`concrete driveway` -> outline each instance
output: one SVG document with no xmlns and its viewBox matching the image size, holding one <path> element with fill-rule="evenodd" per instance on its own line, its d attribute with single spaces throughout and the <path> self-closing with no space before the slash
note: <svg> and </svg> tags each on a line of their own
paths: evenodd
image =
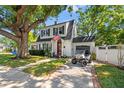
<svg viewBox="0 0 124 93">
<path fill-rule="evenodd" d="M 93 88 L 93 84 L 92 80 L 91 69 L 92 68 L 91 65 L 89 65 L 86 67 L 81 67 L 81 65 L 79 64 L 73 64 L 69 63 L 65 65 L 63 65 L 65 66 L 61 68 L 55 72 L 48 76 L 40 77 L 36 77 L 26 73 L 22 72 L 23 71 L 17 68 L 9 68 L 5 66 L 0 66 L 0 87 L 3 88 L 3 87 L 10 88 Z"/>
</svg>

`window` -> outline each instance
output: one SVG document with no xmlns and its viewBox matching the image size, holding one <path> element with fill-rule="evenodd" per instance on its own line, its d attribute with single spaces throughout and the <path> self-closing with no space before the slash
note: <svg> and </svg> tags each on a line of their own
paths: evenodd
<svg viewBox="0 0 124 93">
<path fill-rule="evenodd" d="M 39 50 L 41 50 L 41 44 L 39 44 Z"/>
<path fill-rule="evenodd" d="M 43 43 L 42 46 L 43 46 L 43 50 L 45 50 L 49 49 L 48 43 Z"/>
<path fill-rule="evenodd" d="M 41 30 L 41 37 L 45 36 L 45 30 Z"/>
<path fill-rule="evenodd" d="M 43 43 L 42 46 L 43 46 L 43 50 L 45 50 L 45 43 Z"/>
<path fill-rule="evenodd" d="M 50 29 L 47 29 L 46 32 L 46 36 L 50 36 Z"/>
<path fill-rule="evenodd" d="M 41 37 L 43 37 L 43 30 L 41 30 Z"/>
<path fill-rule="evenodd" d="M 58 28 L 53 28 L 53 35 L 58 35 Z"/>
<path fill-rule="evenodd" d="M 64 34 L 64 26 L 63 26 L 59 28 L 59 34 Z"/>
</svg>

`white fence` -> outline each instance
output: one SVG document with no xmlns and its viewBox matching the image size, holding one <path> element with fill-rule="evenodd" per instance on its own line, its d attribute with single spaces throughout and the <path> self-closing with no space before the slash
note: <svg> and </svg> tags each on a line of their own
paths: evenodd
<svg viewBox="0 0 124 93">
<path fill-rule="evenodd" d="M 112 64 L 119 65 L 123 65 L 124 61 L 124 45 L 122 46 L 116 45 L 112 46 L 114 45 L 110 45 L 108 46 L 102 46 L 96 47 L 96 59 L 100 61 L 105 61 Z"/>
</svg>

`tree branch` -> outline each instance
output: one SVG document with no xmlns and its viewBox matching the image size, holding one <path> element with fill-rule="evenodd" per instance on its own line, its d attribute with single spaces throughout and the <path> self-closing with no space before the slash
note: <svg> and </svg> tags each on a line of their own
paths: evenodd
<svg viewBox="0 0 124 93">
<path fill-rule="evenodd" d="M 0 29 L 0 34 L 6 37 L 15 41 L 18 41 L 20 39 L 18 38 L 12 34 L 4 30 Z"/>
<path fill-rule="evenodd" d="M 28 18 L 26 16 L 23 24 L 25 31 L 28 29 L 29 23 L 30 22 Z M 29 15 L 32 15 L 35 11 L 37 8 L 37 6 L 35 5 L 33 6 L 32 7 L 32 8 L 30 12 L 29 11 Z"/>
<path fill-rule="evenodd" d="M 52 12 L 54 8 L 54 6 L 52 6 L 49 11 L 49 13 L 48 11 L 44 19 L 39 19 L 37 20 L 29 26 L 27 30 L 28 32 L 32 30 L 30 29 L 33 29 L 35 26 L 36 28 L 36 24 L 37 25 L 44 22 Z"/>
<path fill-rule="evenodd" d="M 20 21 L 20 17 L 22 16 L 25 11 L 25 9 L 28 7 L 26 5 L 22 5 L 20 9 L 17 11 L 16 22 L 15 24 L 18 25 Z"/>
</svg>

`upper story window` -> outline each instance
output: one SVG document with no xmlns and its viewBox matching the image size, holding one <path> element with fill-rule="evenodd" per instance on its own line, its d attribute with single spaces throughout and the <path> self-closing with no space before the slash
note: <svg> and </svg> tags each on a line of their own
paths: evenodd
<svg viewBox="0 0 124 93">
<path fill-rule="evenodd" d="M 50 36 L 50 29 L 46 29 L 48 30 L 41 30 L 41 37 L 48 36 Z"/>
<path fill-rule="evenodd" d="M 45 34 L 45 30 L 41 30 L 41 36 L 42 38 Z"/>
<path fill-rule="evenodd" d="M 59 34 L 64 34 L 64 26 L 60 27 L 59 28 Z"/>
<path fill-rule="evenodd" d="M 47 29 L 46 32 L 46 36 L 50 36 L 50 29 Z"/>
<path fill-rule="evenodd" d="M 53 35 L 58 35 L 58 28 L 53 28 Z"/>
</svg>

